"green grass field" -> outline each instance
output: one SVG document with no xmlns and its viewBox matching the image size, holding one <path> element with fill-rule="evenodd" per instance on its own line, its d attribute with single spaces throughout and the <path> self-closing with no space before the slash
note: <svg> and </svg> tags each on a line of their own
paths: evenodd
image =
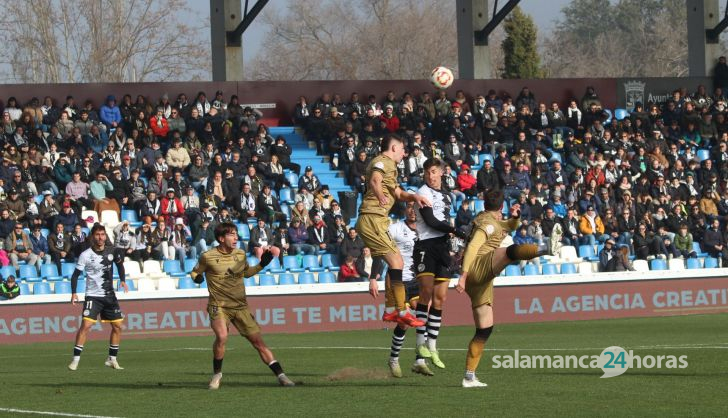
<svg viewBox="0 0 728 418">
<path fill-rule="evenodd" d="M 281 388 L 244 339 L 231 336 L 224 365 L 224 377 L 220 391 L 207 391 L 207 383 L 211 373 L 211 336 L 122 341 L 119 362 L 126 370 L 116 371 L 103 367 L 107 346 L 103 341 L 87 342 L 78 372 L 67 371 L 73 342 L 8 346 L 2 346 L 2 396 L 0 415 L 25 416 L 6 408 L 118 417 L 291 416 L 393 416 L 412 415 L 457 417 L 495 415 L 522 416 L 728 416 L 726 397 L 728 378 L 728 314 L 509 325 L 497 325 L 479 370 L 479 377 L 490 385 L 484 389 L 461 389 L 465 350 L 473 331 L 470 327 L 442 328 L 439 344 L 447 370 L 436 370 L 436 377 L 419 376 L 408 372 L 413 359 L 414 333 L 410 330 L 400 363 L 406 369 L 404 379 L 389 378 L 386 368 L 391 331 L 362 331 L 292 335 L 266 335 L 266 339 L 290 377 L 300 384 L 295 388 Z M 598 355 L 602 349 L 616 344 L 639 355 L 688 355 L 687 369 L 631 369 L 621 376 L 602 380 L 600 369 L 492 369 L 491 355 L 513 354 L 512 349 L 521 349 L 521 354 Z"/>
</svg>

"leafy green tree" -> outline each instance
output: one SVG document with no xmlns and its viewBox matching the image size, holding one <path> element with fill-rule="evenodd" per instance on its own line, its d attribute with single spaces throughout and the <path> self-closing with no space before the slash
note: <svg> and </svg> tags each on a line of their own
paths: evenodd
<svg viewBox="0 0 728 418">
<path fill-rule="evenodd" d="M 539 78 L 543 77 L 543 72 L 540 65 L 540 59 L 537 50 L 537 30 L 532 18 L 521 11 L 520 7 L 516 7 L 504 20 L 504 28 L 506 36 L 502 44 L 504 56 L 504 68 L 502 77 L 509 79 L 526 79 Z"/>
</svg>

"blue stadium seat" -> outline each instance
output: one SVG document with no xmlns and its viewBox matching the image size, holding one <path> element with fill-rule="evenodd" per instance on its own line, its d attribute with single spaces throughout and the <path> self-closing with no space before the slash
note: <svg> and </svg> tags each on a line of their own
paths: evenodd
<svg viewBox="0 0 728 418">
<path fill-rule="evenodd" d="M 79 294 L 84 294 L 86 290 L 86 280 L 84 279 L 79 279 L 77 283 L 76 293 Z"/>
<path fill-rule="evenodd" d="M 492 155 L 487 153 L 481 153 L 483 154 L 479 154 L 479 160 L 481 165 L 484 164 L 485 160 L 489 160 L 492 163 L 494 160 Z"/>
<path fill-rule="evenodd" d="M 580 245 L 578 248 L 579 252 L 579 256 L 583 258 L 587 258 L 595 256 L 595 251 L 593 246 L 589 245 Z"/>
<path fill-rule="evenodd" d="M 302 267 L 307 270 L 311 272 L 321 272 L 325 270 L 325 268 L 320 266 L 319 263 L 318 256 L 314 255 L 304 255 L 302 262 Z"/>
<path fill-rule="evenodd" d="M 626 109 L 620 108 L 616 108 L 614 111 L 614 118 L 620 121 L 628 117 L 629 117 L 629 113 Z"/>
<path fill-rule="evenodd" d="M 251 266 L 255 266 L 259 264 L 260 264 L 260 260 L 257 257 L 253 256 L 248 256 L 247 259 L 248 264 Z"/>
<path fill-rule="evenodd" d="M 171 275 L 184 273 L 181 268 L 180 264 L 178 260 L 164 260 L 163 265 L 163 271 Z"/>
<path fill-rule="evenodd" d="M 561 265 L 561 273 L 564 274 L 576 274 L 577 272 L 576 268 L 573 264 L 569 263 L 565 263 Z"/>
<path fill-rule="evenodd" d="M 255 277 L 250 277 L 248 278 L 244 278 L 244 285 L 247 287 L 252 287 L 257 286 L 257 281 L 256 283 Z M 206 282 L 205 283 L 206 285 Z"/>
<path fill-rule="evenodd" d="M 42 295 L 51 294 L 51 291 L 50 284 L 46 282 L 38 282 L 34 284 L 33 289 L 33 294 L 36 295 Z"/>
<path fill-rule="evenodd" d="M 321 263 L 322 267 L 326 268 L 330 271 L 339 271 L 339 264 L 338 259 L 335 255 L 329 254 L 323 254 L 321 257 Z"/>
<path fill-rule="evenodd" d="M 480 199 L 475 199 L 473 205 L 472 204 L 473 210 L 476 214 L 484 210 L 484 200 Z"/>
<path fill-rule="evenodd" d="M 278 257 L 274 257 L 264 270 L 264 271 L 276 274 L 283 273 L 285 272 L 285 269 L 281 267 L 280 261 Z"/>
<path fill-rule="evenodd" d="M 179 278 L 178 283 L 178 288 L 181 289 L 194 289 L 198 288 L 197 284 L 195 283 L 194 282 L 190 276 L 184 276 Z"/>
<path fill-rule="evenodd" d="M 59 281 L 61 282 L 56 282 L 54 286 L 54 293 L 57 294 L 70 294 L 71 292 L 71 287 L 70 282 L 66 281 Z"/>
<path fill-rule="evenodd" d="M 47 238 L 50 232 L 51 231 L 47 228 L 42 228 L 41 231 L 41 235 Z"/>
<path fill-rule="evenodd" d="M 522 275 L 520 268 L 518 265 L 507 265 L 505 269 L 505 275 L 508 276 L 518 276 Z"/>
<path fill-rule="evenodd" d="M 40 276 L 48 281 L 58 281 L 63 280 L 63 277 L 58 273 L 56 264 L 42 264 L 41 269 Z"/>
<path fill-rule="evenodd" d="M 29 295 L 31 294 L 29 286 L 27 283 L 19 283 L 21 297 L 23 295 Z"/>
<path fill-rule="evenodd" d="M 695 241 L 693 241 L 693 251 L 695 251 L 698 257 L 707 257 L 709 254 L 702 251 L 702 250 L 699 243 Z"/>
<path fill-rule="evenodd" d="M 699 269 L 703 268 L 701 266 L 700 260 L 697 258 L 688 258 L 687 261 L 687 268 L 690 269 Z"/>
<path fill-rule="evenodd" d="M 121 209 L 121 222 L 126 221 L 130 222 L 131 223 L 135 223 L 139 222 L 136 211 L 132 210 Z"/>
<path fill-rule="evenodd" d="M 250 239 L 250 228 L 248 224 L 239 224 L 237 230 L 238 228 L 238 234 L 242 240 L 247 241 L 251 240 Z"/>
<path fill-rule="evenodd" d="M 650 265 L 650 269 L 653 270 L 667 270 L 667 263 L 662 259 L 652 259 Z"/>
<path fill-rule="evenodd" d="M 536 275 L 540 275 L 539 270 L 537 266 L 529 263 L 525 265 L 524 270 L 524 275 L 529 276 Z"/>
<path fill-rule="evenodd" d="M 16 277 L 17 273 L 12 265 L 7 265 L 9 266 L 3 266 L 0 270 L 0 275 L 2 275 L 2 278 L 5 279 L 11 275 Z"/>
<path fill-rule="evenodd" d="M 292 190 L 289 188 L 282 188 L 279 193 L 279 201 L 280 203 L 293 202 L 294 198 Z"/>
<path fill-rule="evenodd" d="M 295 187 L 299 186 L 298 185 L 299 178 L 298 177 L 295 173 L 291 172 L 290 171 L 287 175 L 286 173 L 286 178 L 290 183 L 292 185 Z"/>
<path fill-rule="evenodd" d="M 698 158 L 701 162 L 705 160 L 710 159 L 710 151 L 705 149 L 699 149 L 697 152 L 697 156 Z"/>
<path fill-rule="evenodd" d="M 19 265 L 19 277 L 29 282 L 40 281 L 42 280 L 39 275 L 35 265 L 24 265 Z"/>
<path fill-rule="evenodd" d="M 197 263 L 197 259 L 185 259 L 184 264 L 184 272 L 189 273 L 190 273 Z"/>
<path fill-rule="evenodd" d="M 61 275 L 64 277 L 70 278 L 70 277 L 73 273 L 76 267 L 74 263 L 62 263 L 61 266 Z"/>
<path fill-rule="evenodd" d="M 279 285 L 294 285 L 295 283 L 295 278 L 293 274 L 288 273 L 284 273 L 279 275 Z"/>
<path fill-rule="evenodd" d="M 260 284 L 260 286 L 267 286 L 276 285 L 276 281 L 275 276 L 268 274 L 264 274 L 259 276 Z"/>
<path fill-rule="evenodd" d="M 558 267 L 554 264 L 544 264 L 542 267 L 542 274 L 547 275 L 555 275 L 559 274 Z"/>
<path fill-rule="evenodd" d="M 298 272 L 302 272 L 305 270 L 301 266 L 299 257 L 293 255 L 283 256 L 283 267 L 289 272 L 295 273 Z"/>
<path fill-rule="evenodd" d="M 319 274 L 318 281 L 320 283 L 336 283 L 337 279 L 335 274 L 331 272 L 325 272 Z"/>
<path fill-rule="evenodd" d="M 302 273 L 298 275 L 298 283 L 301 284 L 313 284 L 315 283 L 315 279 L 313 273 Z"/>
<path fill-rule="evenodd" d="M 200 288 L 203 289 L 207 289 L 207 281 L 205 280 L 201 283 L 200 284 Z M 254 278 L 253 281 L 253 286 L 255 285 L 254 282 Z M 247 282 L 245 282 L 246 284 L 247 287 Z"/>
<path fill-rule="evenodd" d="M 718 262 L 717 258 L 711 257 L 706 257 L 704 260 L 704 268 L 717 268 L 718 266 Z"/>
<path fill-rule="evenodd" d="M 607 118 L 604 122 L 604 125 L 610 125 L 613 119 L 613 114 L 611 110 L 604 107 L 603 112 L 607 114 Z"/>
</svg>

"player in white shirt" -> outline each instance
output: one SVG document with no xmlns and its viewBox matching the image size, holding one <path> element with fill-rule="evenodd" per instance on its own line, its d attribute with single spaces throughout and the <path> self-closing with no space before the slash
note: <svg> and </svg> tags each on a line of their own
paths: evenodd
<svg viewBox="0 0 728 418">
<path fill-rule="evenodd" d="M 444 163 L 439 158 L 429 158 L 424 165 L 425 183 L 416 193 L 432 202 L 432 207 L 417 206 L 417 228 L 419 239 L 415 245 L 414 254 L 415 270 L 420 289 L 420 296 L 416 310 L 416 317 L 427 324 L 417 328 L 417 352 L 421 357 L 430 358 L 433 364 L 441 369 L 446 367 L 439 357 L 436 345 L 442 319 L 442 312 L 451 276 L 450 269 L 452 265 L 449 242 L 452 234 L 464 238 L 464 234 L 449 223 L 452 202 L 449 191 L 443 187 L 442 180 Z"/>
<path fill-rule="evenodd" d="M 390 224 L 388 233 L 397 246 L 404 261 L 404 266 L 402 272 L 402 278 L 411 306 L 419 296 L 419 290 L 418 283 L 415 279 L 413 260 L 413 251 L 418 238 L 418 234 L 416 226 L 417 218 L 414 203 L 408 203 L 406 209 L 405 220 Z M 393 377 L 402 377 L 402 372 L 399 363 L 399 353 L 404 343 L 407 326 L 398 323 L 393 332 L 389 363 L 390 371 Z M 418 355 L 412 368 L 412 372 L 430 376 L 434 375 L 427 366 L 423 358 Z M 385 305 L 388 310 L 393 310 L 395 306 L 393 295 L 387 293 Z"/>
</svg>

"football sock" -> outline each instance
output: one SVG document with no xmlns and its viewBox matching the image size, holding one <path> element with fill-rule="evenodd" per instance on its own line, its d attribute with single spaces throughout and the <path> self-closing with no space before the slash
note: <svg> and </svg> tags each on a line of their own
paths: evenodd
<svg viewBox="0 0 728 418">
<path fill-rule="evenodd" d="M 117 357 L 119 349 L 119 345 L 117 344 L 110 344 L 109 347 L 109 357 L 114 359 Z"/>
<path fill-rule="evenodd" d="M 509 259 L 514 260 L 529 260 L 538 256 L 539 252 L 538 249 L 538 245 L 534 244 L 527 244 L 515 245 L 507 246 L 506 253 Z"/>
<path fill-rule="evenodd" d="M 470 341 L 466 358 L 466 373 L 470 372 L 474 373 L 477 368 L 483 352 L 485 345 L 485 340 L 475 337 Z"/>
<path fill-rule="evenodd" d="M 406 312 L 406 289 L 404 284 L 402 280 L 402 269 L 389 269 L 390 285 L 393 292 L 396 309 L 401 313 Z"/>
<path fill-rule="evenodd" d="M 438 337 L 441 324 L 442 316 L 442 310 L 432 307 L 429 311 L 429 315 L 427 321 L 427 346 L 430 351 L 436 351 L 436 342 Z"/>
<path fill-rule="evenodd" d="M 420 365 L 424 365 L 426 364 L 425 359 L 418 356 L 416 359 L 415 364 Z"/>
<path fill-rule="evenodd" d="M 394 330 L 392 338 L 391 350 L 390 355 L 390 360 L 397 360 L 399 356 L 400 351 L 404 343 L 406 330 L 397 326 Z"/>
<path fill-rule="evenodd" d="M 78 361 L 79 360 L 82 353 L 84 347 L 81 345 L 75 345 L 73 351 L 73 359 L 74 361 Z"/>
<path fill-rule="evenodd" d="M 269 367 L 276 376 L 279 376 L 283 374 L 283 370 L 281 365 L 280 364 L 277 360 L 273 360 L 272 362 L 268 364 Z"/>
<path fill-rule="evenodd" d="M 223 358 L 219 359 L 213 358 L 213 373 L 216 374 L 220 373 L 222 372 Z"/>
<path fill-rule="evenodd" d="M 426 343 L 427 336 L 426 329 L 426 325 L 424 325 L 416 328 L 416 345 L 418 346 L 422 345 Z M 428 311 L 428 305 L 420 303 L 418 303 L 416 309 L 416 318 L 423 321 L 423 322 L 427 323 Z"/>
</svg>

